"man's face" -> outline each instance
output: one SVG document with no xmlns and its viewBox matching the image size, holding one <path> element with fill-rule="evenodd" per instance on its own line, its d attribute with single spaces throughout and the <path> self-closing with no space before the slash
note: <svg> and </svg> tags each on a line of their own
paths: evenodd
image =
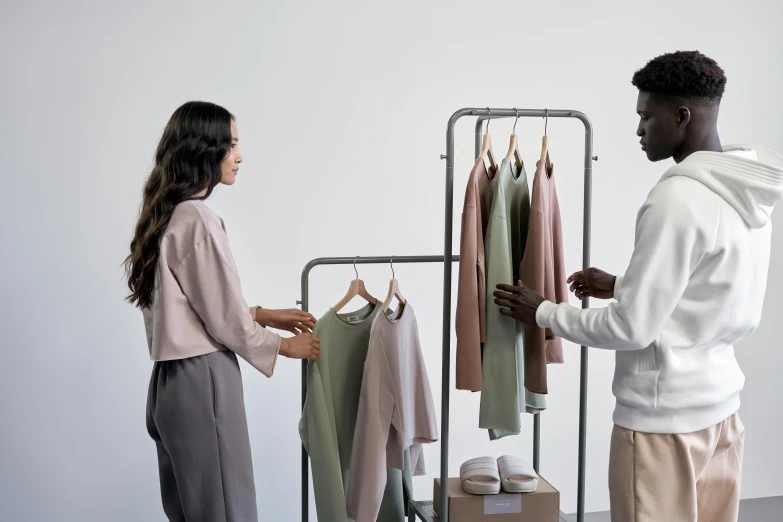
<svg viewBox="0 0 783 522">
<path fill-rule="evenodd" d="M 677 105 L 675 101 L 664 98 L 640 90 L 637 102 L 637 112 L 640 116 L 640 120 L 637 130 L 637 135 L 641 138 L 640 142 L 649 160 L 655 162 L 671 158 L 681 146 L 685 137 L 685 130 L 690 118 L 690 113 L 688 109 Z"/>
</svg>

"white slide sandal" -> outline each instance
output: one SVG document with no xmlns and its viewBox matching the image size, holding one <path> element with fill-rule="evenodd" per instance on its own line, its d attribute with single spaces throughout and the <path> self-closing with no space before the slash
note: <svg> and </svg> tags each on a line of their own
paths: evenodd
<svg viewBox="0 0 783 522">
<path fill-rule="evenodd" d="M 536 491 L 538 483 L 538 476 L 533 467 L 520 457 L 507 455 L 500 457 L 497 461 L 497 465 L 500 473 L 502 488 L 506 493 L 528 493 Z"/>
<path fill-rule="evenodd" d="M 494 495 L 500 493 L 501 488 L 501 484 L 497 461 L 491 457 L 478 457 L 467 461 L 460 466 L 460 478 L 463 490 L 468 493 L 476 495 Z"/>
</svg>

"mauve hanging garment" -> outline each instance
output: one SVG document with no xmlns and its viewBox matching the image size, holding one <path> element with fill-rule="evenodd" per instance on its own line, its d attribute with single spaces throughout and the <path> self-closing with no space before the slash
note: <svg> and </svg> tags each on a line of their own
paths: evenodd
<svg viewBox="0 0 783 522">
<path fill-rule="evenodd" d="M 462 219 L 459 271 L 455 325 L 457 339 L 456 354 L 456 388 L 460 390 L 482 391 L 482 365 L 481 360 L 482 344 L 486 339 L 486 286 L 484 238 L 488 225 L 494 192 L 494 177 L 497 169 L 486 170 L 483 158 L 478 158 L 472 168 L 466 191 Z"/>
<path fill-rule="evenodd" d="M 550 301 L 560 303 L 568 301 L 568 290 L 565 273 L 561 218 L 552 165 L 547 172 L 546 161 L 540 160 L 537 164 L 532 190 L 531 205 L 526 247 L 520 267 L 520 278 L 524 284 Z M 533 326 L 526 326 L 524 357 L 525 386 L 529 392 L 548 394 L 547 377 L 547 363 L 563 363 L 562 341 L 549 330 Z"/>
</svg>

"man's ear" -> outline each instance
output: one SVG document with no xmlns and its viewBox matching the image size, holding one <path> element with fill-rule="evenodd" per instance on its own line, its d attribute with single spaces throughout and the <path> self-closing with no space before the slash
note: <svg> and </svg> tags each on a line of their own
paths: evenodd
<svg viewBox="0 0 783 522">
<path fill-rule="evenodd" d="M 685 106 L 681 106 L 677 108 L 677 120 L 679 129 L 684 129 L 689 124 L 691 117 L 691 112 L 689 108 Z"/>
</svg>

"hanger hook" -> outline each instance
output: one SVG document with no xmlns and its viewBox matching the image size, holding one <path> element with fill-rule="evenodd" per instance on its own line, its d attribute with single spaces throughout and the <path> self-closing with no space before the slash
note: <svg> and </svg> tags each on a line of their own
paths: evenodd
<svg viewBox="0 0 783 522">
<path fill-rule="evenodd" d="M 513 131 L 512 129 L 512 134 L 515 134 L 515 131 L 519 117 L 518 111 L 517 108 L 514 108 L 515 114 L 516 114 L 516 118 L 514 124 Z"/>
<path fill-rule="evenodd" d="M 489 132 L 489 125 L 491 121 L 491 111 L 490 107 L 487 107 L 488 114 L 488 118 L 487 122 L 486 131 L 487 135 Z"/>
<path fill-rule="evenodd" d="M 548 119 L 548 109 L 545 109 L 545 133 L 543 134 L 547 135 Z"/>
<path fill-rule="evenodd" d="M 395 272 L 394 273 L 394 268 L 393 264 L 394 256 L 392 255 L 390 260 L 391 268 L 393 276 L 392 279 L 396 279 Z"/>
<path fill-rule="evenodd" d="M 359 279 L 358 271 L 356 266 L 356 262 L 359 256 L 356 256 L 354 260 L 353 266 L 355 271 L 356 277 L 356 279 Z"/>
</svg>

